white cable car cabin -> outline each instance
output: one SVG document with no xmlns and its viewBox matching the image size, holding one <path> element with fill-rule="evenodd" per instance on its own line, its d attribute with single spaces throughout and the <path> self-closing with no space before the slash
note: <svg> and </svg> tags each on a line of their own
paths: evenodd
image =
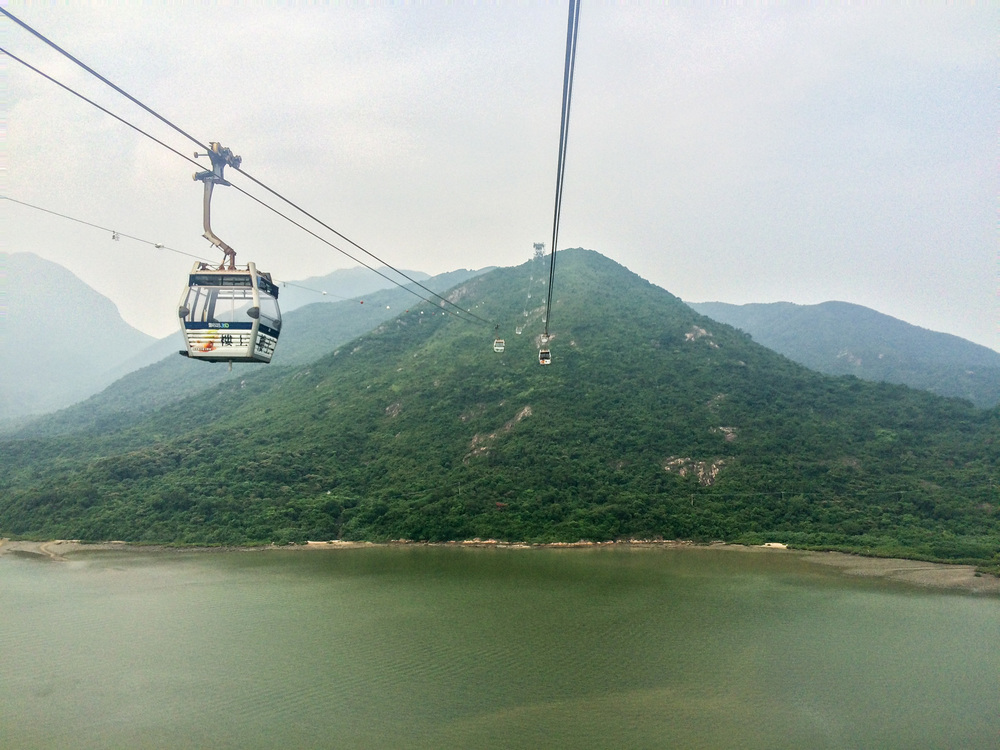
<svg viewBox="0 0 1000 750">
<path fill-rule="evenodd" d="M 493 347 L 494 352 L 499 353 L 504 352 L 505 348 L 505 343 L 504 339 L 497 338 L 494 342 Z"/>
<path fill-rule="evenodd" d="M 281 315 L 277 300 L 278 291 L 269 274 L 258 271 L 252 262 L 245 267 L 220 269 L 196 262 L 189 276 L 189 285 L 181 297 L 178 313 L 186 347 L 180 354 L 190 358 L 213 362 L 270 362 L 281 330 Z"/>
<path fill-rule="evenodd" d="M 539 365 L 551 365 L 551 353 L 549 349 L 539 349 Z"/>
</svg>

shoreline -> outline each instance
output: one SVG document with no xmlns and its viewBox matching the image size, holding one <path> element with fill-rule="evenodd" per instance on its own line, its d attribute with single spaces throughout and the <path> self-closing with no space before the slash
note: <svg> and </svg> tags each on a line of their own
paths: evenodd
<svg viewBox="0 0 1000 750">
<path fill-rule="evenodd" d="M 977 573 L 973 565 L 956 565 L 898 558 L 867 557 L 843 552 L 788 549 L 784 544 L 774 543 L 752 546 L 716 542 L 704 544 L 678 540 L 668 541 L 633 540 L 606 542 L 584 542 L 535 544 L 515 543 L 476 539 L 439 543 L 398 540 L 383 543 L 340 541 L 310 541 L 300 545 L 222 546 L 201 546 L 175 547 L 166 545 L 134 544 L 122 541 L 84 543 L 77 540 L 23 541 L 0 538 L 0 558 L 9 554 L 52 562 L 68 562 L 67 555 L 83 551 L 116 551 L 145 553 L 172 552 L 204 553 L 211 552 L 264 552 L 269 550 L 302 551 L 338 550 L 393 546 L 427 546 L 469 548 L 523 549 L 588 549 L 618 547 L 685 549 L 708 549 L 775 554 L 794 554 L 811 563 L 837 569 L 843 575 L 866 578 L 878 578 L 925 588 L 965 592 L 970 594 L 1000 596 L 1000 577 L 985 573 Z"/>
</svg>

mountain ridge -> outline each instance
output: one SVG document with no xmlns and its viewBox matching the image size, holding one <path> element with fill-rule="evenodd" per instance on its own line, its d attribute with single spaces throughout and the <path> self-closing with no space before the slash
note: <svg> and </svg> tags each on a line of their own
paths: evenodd
<svg viewBox="0 0 1000 750">
<path fill-rule="evenodd" d="M 800 305 L 785 302 L 736 305 L 716 302 L 688 303 L 697 311 L 747 332 L 758 342 L 812 369 L 832 375 L 854 375 L 863 379 L 898 383 L 950 397 L 964 398 L 985 409 L 1000 404 L 1000 353 L 953 335 L 928 330 L 862 306 L 844 302 L 830 301 L 814 305 Z"/>
<path fill-rule="evenodd" d="M 0 253 L 0 265 L 6 272 L 6 310 L 0 321 L 0 343 L 7 355 L 0 359 L 0 419 L 17 419 L 66 406 L 99 391 L 118 377 L 122 366 L 134 353 L 147 347 L 155 339 L 125 323 L 113 303 L 61 266 L 29 253 Z"/>
<path fill-rule="evenodd" d="M 12 437 L 37 437 L 67 434 L 75 431 L 117 429 L 174 401 L 183 399 L 223 381 L 244 377 L 260 365 L 236 363 L 232 370 L 175 356 L 185 346 L 181 334 L 177 333 L 157 342 L 150 348 L 160 356 L 153 361 L 122 376 L 99 393 L 54 413 L 39 416 L 8 431 Z M 393 287 L 372 292 L 365 300 L 322 301 L 295 308 L 285 317 L 284 330 L 272 366 L 278 367 L 302 364 L 315 359 L 345 340 L 366 332 L 393 315 L 393 311 L 419 300 L 414 291 L 427 295 L 423 290 L 404 287 Z M 424 285 L 433 290 L 441 291 L 480 272 L 461 269 L 424 280 Z"/>
<path fill-rule="evenodd" d="M 1000 463 L 1000 413 L 899 386 L 817 374 L 754 342 L 738 330 L 700 315 L 675 297 L 593 251 L 563 251 L 551 309 L 553 365 L 536 364 L 546 279 L 530 262 L 465 280 L 445 296 L 497 325 L 506 342 L 504 354 L 492 352 L 493 328 L 442 314 L 437 306 L 419 304 L 307 365 L 256 372 L 174 403 L 113 435 L 8 441 L 0 453 L 0 529 L 9 534 L 227 544 L 343 539 L 443 541 L 478 537 L 518 541 L 562 541 L 652 538 L 784 543 L 990 565 L 1000 563 L 1000 514 L 992 483 Z"/>
<path fill-rule="evenodd" d="M 407 270 L 399 271 L 383 266 L 375 269 L 359 266 L 351 268 L 335 270 L 325 275 L 308 277 L 304 279 L 292 281 L 282 285 L 280 297 L 283 312 L 289 312 L 309 304 L 353 299 L 395 286 L 408 286 L 412 281 L 422 282 L 431 278 L 429 274 L 419 271 Z"/>
</svg>

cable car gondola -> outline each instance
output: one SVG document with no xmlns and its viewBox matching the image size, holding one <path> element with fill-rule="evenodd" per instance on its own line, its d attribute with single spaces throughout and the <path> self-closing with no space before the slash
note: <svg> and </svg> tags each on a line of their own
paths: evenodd
<svg viewBox="0 0 1000 750">
<path fill-rule="evenodd" d="M 549 349 L 539 349 L 539 365 L 551 365 L 551 353 Z"/>
<path fill-rule="evenodd" d="M 213 362 L 270 362 L 281 330 L 281 315 L 277 300 L 278 289 L 268 273 L 258 271 L 253 262 L 238 268 L 235 263 L 235 251 L 212 232 L 210 214 L 212 191 L 215 183 L 229 185 L 223 178 L 223 169 L 227 164 L 238 169 L 242 159 L 213 141 L 207 154 L 212 160 L 213 170 L 197 173 L 193 178 L 204 182 L 204 236 L 225 253 L 223 263 L 217 269 L 201 262 L 195 264 L 188 278 L 188 285 L 182 294 L 178 311 L 186 349 L 179 353 L 190 358 Z"/>
<path fill-rule="evenodd" d="M 493 347 L 494 352 L 499 353 L 504 352 L 505 348 L 505 343 L 504 339 L 497 338 L 494 342 Z"/>
<path fill-rule="evenodd" d="M 191 358 L 214 362 L 270 362 L 280 333 L 281 317 L 277 301 L 278 289 L 268 274 L 257 271 L 255 264 L 251 262 L 244 268 L 213 269 L 202 263 L 196 263 L 189 276 L 189 284 L 182 297 L 178 311 L 187 349 L 180 353 Z"/>
</svg>

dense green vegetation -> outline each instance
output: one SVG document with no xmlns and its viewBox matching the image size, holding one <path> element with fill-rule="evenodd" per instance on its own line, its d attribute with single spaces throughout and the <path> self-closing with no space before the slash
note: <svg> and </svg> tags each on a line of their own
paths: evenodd
<svg viewBox="0 0 1000 750">
<path fill-rule="evenodd" d="M 561 254 L 552 317 L 553 366 L 536 364 L 546 275 L 539 263 L 497 270 L 456 287 L 450 297 L 487 320 L 500 321 L 506 352 L 492 352 L 493 327 L 465 322 L 427 305 L 417 306 L 312 363 L 298 367 L 270 366 L 169 405 L 113 432 L 15 440 L 0 444 L 0 535 L 190 543 L 279 543 L 331 538 L 448 540 L 474 537 L 532 541 L 676 538 L 756 543 L 764 541 L 1000 566 L 1000 500 L 997 486 L 1000 411 L 899 386 L 819 375 L 751 341 L 744 333 L 700 316 L 677 299 L 594 252 L 579 250 Z"/>
</svg>

